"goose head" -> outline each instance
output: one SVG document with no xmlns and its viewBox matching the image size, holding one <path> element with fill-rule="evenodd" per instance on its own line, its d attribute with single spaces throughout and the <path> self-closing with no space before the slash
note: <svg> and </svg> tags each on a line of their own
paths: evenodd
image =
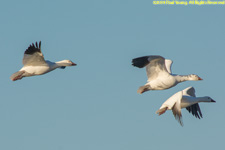
<svg viewBox="0 0 225 150">
<path fill-rule="evenodd" d="M 63 60 L 56 63 L 60 66 L 76 66 L 78 64 L 76 64 L 70 60 Z"/>
<path fill-rule="evenodd" d="M 205 102 L 215 102 L 213 103 L 217 102 L 210 97 L 208 96 L 204 96 L 206 97 L 202 97 L 202 101 Z"/>
<path fill-rule="evenodd" d="M 193 74 L 190 75 L 188 75 L 189 80 L 194 80 L 195 81 L 200 80 L 204 80 L 197 75 Z"/>
</svg>

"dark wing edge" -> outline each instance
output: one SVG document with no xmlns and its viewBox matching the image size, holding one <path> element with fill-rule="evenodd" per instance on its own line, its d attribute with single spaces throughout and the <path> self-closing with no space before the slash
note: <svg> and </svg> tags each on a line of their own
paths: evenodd
<svg viewBox="0 0 225 150">
<path fill-rule="evenodd" d="M 182 115 L 181 112 L 181 108 L 179 108 L 180 106 L 181 105 L 177 102 L 176 102 L 173 107 L 172 110 L 173 114 L 175 118 L 180 124 L 182 127 L 183 125 Z"/>
<path fill-rule="evenodd" d="M 41 40 L 38 45 L 37 41 L 35 44 L 33 43 L 28 47 L 24 53 L 25 54 L 31 55 L 37 52 L 41 53 Z"/>
<path fill-rule="evenodd" d="M 149 56 L 142 56 L 144 57 L 139 57 L 132 60 L 132 65 L 139 68 L 142 68 L 149 64 L 149 59 L 148 61 Z"/>
<path fill-rule="evenodd" d="M 163 64 L 165 63 L 165 58 L 161 56 L 157 55 L 152 55 L 148 56 L 144 56 L 136 58 L 135 57 L 132 61 L 132 65 L 139 68 L 142 68 L 149 64 L 151 61 L 155 61 L 152 63 L 160 63 L 157 61 L 164 61 Z"/>
<path fill-rule="evenodd" d="M 191 96 L 196 97 L 195 92 L 195 91 L 194 87 L 191 87 L 191 88 L 187 90 L 187 94 Z"/>
<path fill-rule="evenodd" d="M 203 118 L 201 111 L 201 110 L 198 103 L 193 105 L 192 105 L 188 107 L 185 108 L 187 109 L 189 113 L 192 113 L 192 115 L 199 119 Z"/>
</svg>

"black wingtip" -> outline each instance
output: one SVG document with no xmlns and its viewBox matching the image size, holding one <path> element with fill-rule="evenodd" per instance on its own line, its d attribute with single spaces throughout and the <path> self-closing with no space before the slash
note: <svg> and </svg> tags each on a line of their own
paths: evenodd
<svg viewBox="0 0 225 150">
<path fill-rule="evenodd" d="M 31 55 L 37 52 L 41 53 L 41 40 L 39 43 L 39 47 L 37 42 L 34 43 L 36 44 L 33 43 L 28 47 L 24 53 L 24 54 L 28 54 Z"/>
<path fill-rule="evenodd" d="M 144 56 L 142 57 L 134 58 L 132 61 L 132 65 L 136 67 L 141 68 L 145 67 L 149 62 L 148 58 L 150 58 L 148 56 Z"/>
<path fill-rule="evenodd" d="M 188 110 L 189 114 L 190 113 L 195 117 L 199 119 L 203 118 L 203 116 L 200 108 L 198 104 L 193 104 L 195 105 L 192 105 L 188 107 L 185 108 Z"/>
</svg>

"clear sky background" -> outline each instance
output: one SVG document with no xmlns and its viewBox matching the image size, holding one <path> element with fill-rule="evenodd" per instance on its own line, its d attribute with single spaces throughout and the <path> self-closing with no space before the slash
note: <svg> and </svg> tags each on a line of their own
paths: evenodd
<svg viewBox="0 0 225 150">
<path fill-rule="evenodd" d="M 225 6 L 221 5 L 211 6 L 177 6 L 153 5 L 151 0 L 114 0 L 110 1 L 102 0 L 85 0 L 81 1 L 71 0 L 55 1 L 37 0 L 14 0 L 10 1 L 2 1 L 0 7 L 0 22 L 1 76 L 0 80 L 1 86 L 0 115 L 0 150 L 147 150 L 180 149 L 184 150 L 197 149 L 211 150 L 224 147 L 225 123 L 224 75 L 225 53 Z M 179 84 L 175 87 L 162 91 L 150 91 L 141 95 L 136 92 L 139 86 L 144 85 L 147 79 L 145 69 L 134 68 L 130 63 L 133 58 L 147 55 L 160 55 L 174 62 L 172 68 L 173 73 L 182 75 L 191 74 L 198 74 L 204 81 L 190 81 Z M 10 75 L 19 70 L 22 66 L 23 53 L 30 44 L 42 40 L 42 50 L 46 60 L 57 61 L 65 59 L 70 59 L 79 65 L 75 67 L 68 67 L 64 70 L 58 69 L 42 76 L 30 77 L 14 82 L 9 79 Z M 167 111 L 164 115 L 160 116 L 155 114 L 163 102 L 172 95 L 189 86 L 195 86 L 197 96 L 211 96 L 217 103 L 204 103 L 200 104 L 204 119 L 196 119 L 184 109 L 182 109 L 184 128 L 176 121 L 171 111 Z"/>
</svg>

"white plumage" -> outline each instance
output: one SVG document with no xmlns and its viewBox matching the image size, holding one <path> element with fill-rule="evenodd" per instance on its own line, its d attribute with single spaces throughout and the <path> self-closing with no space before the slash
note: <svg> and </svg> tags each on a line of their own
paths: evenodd
<svg viewBox="0 0 225 150">
<path fill-rule="evenodd" d="M 47 73 L 57 68 L 61 68 L 63 69 L 67 66 L 75 66 L 76 64 L 69 60 L 65 60 L 57 62 L 45 61 L 44 57 L 41 51 L 41 41 L 40 41 L 38 46 L 37 41 L 36 44 L 32 43 L 24 53 L 23 61 L 23 65 L 24 65 L 19 71 L 11 75 L 10 79 L 13 81 L 14 81 L 24 78 L 22 77 L 27 77 L 31 76 L 40 75 Z"/>
<path fill-rule="evenodd" d="M 185 108 L 197 118 L 202 118 L 202 114 L 198 103 L 201 102 L 215 102 L 213 99 L 207 96 L 201 97 L 196 97 L 195 95 L 195 91 L 194 87 L 189 87 L 185 89 L 176 93 L 173 95 L 163 103 L 159 110 L 156 111 L 156 113 L 160 115 L 166 112 L 166 110 L 172 110 L 173 113 L 175 117 L 179 122 L 182 126 L 183 125 L 182 118 L 181 109 L 184 108 Z"/>
<path fill-rule="evenodd" d="M 173 64 L 172 60 L 166 59 L 165 58 L 161 56 L 156 56 L 153 55 L 149 56 L 145 56 L 133 59 L 132 61 L 132 65 L 136 67 L 141 68 L 146 67 L 147 76 L 148 78 L 147 83 L 143 86 L 140 87 L 137 92 L 141 94 L 147 91 L 152 90 L 164 90 L 172 87 L 177 85 L 178 83 L 183 82 L 188 80 L 192 80 L 196 81 L 199 80 L 203 80 L 198 76 L 193 74 L 187 75 L 178 75 L 172 74 L 171 68 L 172 62 Z"/>
</svg>

